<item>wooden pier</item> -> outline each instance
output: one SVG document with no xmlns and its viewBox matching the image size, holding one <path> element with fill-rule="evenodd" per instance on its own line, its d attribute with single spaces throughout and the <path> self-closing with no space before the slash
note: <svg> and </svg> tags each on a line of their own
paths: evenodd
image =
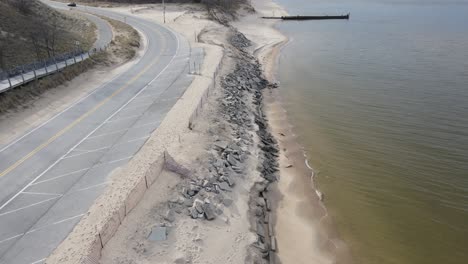
<svg viewBox="0 0 468 264">
<path fill-rule="evenodd" d="M 271 17 L 261 17 L 264 19 L 272 19 L 291 20 L 323 20 L 342 19 L 349 20 L 350 16 L 350 13 L 349 13 L 345 15 L 331 16 L 326 15 L 324 16 L 291 16 Z"/>
</svg>

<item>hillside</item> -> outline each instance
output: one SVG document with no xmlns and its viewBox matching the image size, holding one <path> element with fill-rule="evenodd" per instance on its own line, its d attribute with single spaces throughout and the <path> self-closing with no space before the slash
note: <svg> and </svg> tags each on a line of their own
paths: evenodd
<svg viewBox="0 0 468 264">
<path fill-rule="evenodd" d="M 95 26 L 85 18 L 71 12 L 59 12 L 36 0 L 0 0 L 0 71 L 24 64 L 31 63 L 35 61 L 42 60 L 58 54 L 69 52 L 77 48 L 76 43 L 79 42 L 81 48 L 86 49 L 91 47 L 95 39 Z"/>
</svg>

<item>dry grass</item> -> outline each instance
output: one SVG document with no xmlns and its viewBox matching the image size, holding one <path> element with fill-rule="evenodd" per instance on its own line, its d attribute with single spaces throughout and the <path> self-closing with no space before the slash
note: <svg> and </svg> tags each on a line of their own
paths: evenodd
<svg viewBox="0 0 468 264">
<path fill-rule="evenodd" d="M 133 59 L 140 45 L 140 36 L 138 32 L 128 25 L 122 22 L 102 17 L 110 23 L 114 31 L 114 39 L 106 52 L 101 52 L 82 62 L 68 67 L 57 73 L 50 75 L 3 93 L 0 93 L 0 114 L 12 111 L 19 111 L 23 108 L 27 108 L 40 98 L 42 94 L 46 91 L 54 89 L 67 82 L 84 72 L 92 69 L 99 65 L 106 66 L 114 65 Z"/>
<path fill-rule="evenodd" d="M 0 68 L 7 69 L 20 65 L 31 63 L 38 60 L 46 59 L 49 55 L 43 39 L 38 37 L 38 46 L 33 44 L 32 35 L 38 36 L 45 28 L 51 28 L 56 26 L 55 54 L 61 54 L 76 50 L 75 42 L 79 41 L 83 49 L 89 49 L 96 39 L 95 32 L 95 25 L 82 16 L 68 12 L 59 12 L 38 1 L 34 0 L 28 1 L 28 11 L 23 11 L 13 4 L 18 0 L 0 0 L 0 49 L 3 54 L 3 58 L 0 58 Z M 36 46 L 40 50 L 35 50 Z"/>
<path fill-rule="evenodd" d="M 37 80 L 3 93 L 0 93 L 0 114 L 13 111 L 18 111 L 23 108 L 27 108 L 38 99 L 45 91 L 53 89 L 71 80 L 78 75 L 92 68 L 96 65 L 96 61 L 88 59 L 81 63 L 75 64 L 64 69 L 58 73 Z"/>
<path fill-rule="evenodd" d="M 122 22 L 105 17 L 100 17 L 106 20 L 110 23 L 114 30 L 114 37 L 111 43 L 109 51 L 111 55 L 116 56 L 117 61 L 122 60 L 127 61 L 131 59 L 135 56 L 137 51 L 140 46 L 140 36 L 138 32 L 133 28 L 127 24 Z"/>
</svg>

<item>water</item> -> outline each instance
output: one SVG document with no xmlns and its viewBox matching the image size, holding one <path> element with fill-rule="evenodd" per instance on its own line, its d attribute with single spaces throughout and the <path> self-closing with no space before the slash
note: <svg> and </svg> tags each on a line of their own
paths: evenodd
<svg viewBox="0 0 468 264">
<path fill-rule="evenodd" d="M 377 0 L 373 1 L 343 0 L 277 0 L 292 14 L 344 14 L 351 11 L 351 20 L 292 22 L 280 22 L 278 28 L 293 40 L 282 51 L 278 76 L 281 83 L 281 91 L 291 120 L 307 152 L 311 164 L 318 173 L 317 181 L 340 234 L 351 249 L 355 263 L 372 264 L 456 264 L 468 263 L 468 1 L 397 1 Z"/>
</svg>

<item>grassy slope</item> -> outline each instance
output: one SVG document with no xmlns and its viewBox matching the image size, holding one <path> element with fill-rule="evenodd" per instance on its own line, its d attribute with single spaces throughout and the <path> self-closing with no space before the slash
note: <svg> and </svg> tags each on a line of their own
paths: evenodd
<svg viewBox="0 0 468 264">
<path fill-rule="evenodd" d="M 136 54 L 137 49 L 140 45 L 140 37 L 137 31 L 133 28 L 122 22 L 103 17 L 110 23 L 115 32 L 114 38 L 107 52 L 99 53 L 81 63 L 75 64 L 55 74 L 43 78 L 0 94 L 0 115 L 9 113 L 19 111 L 23 108 L 27 108 L 34 104 L 46 91 L 56 89 L 80 74 L 90 70 L 99 65 L 114 65 L 132 59 Z"/>
<path fill-rule="evenodd" d="M 0 0 L 0 48 L 3 53 L 3 64 L 0 60 L 0 68 L 2 65 L 7 69 L 19 65 L 37 61 L 38 57 L 31 40 L 31 34 L 40 30 L 48 26 L 52 26 L 54 20 L 58 26 L 57 37 L 55 48 L 57 54 L 68 52 L 75 48 L 75 41 L 79 41 L 84 49 L 91 47 L 95 39 L 95 25 L 83 18 L 77 15 L 64 13 L 56 11 L 36 0 L 28 0 L 29 12 L 22 12 L 12 3 L 18 0 Z M 43 59 L 48 57 L 43 40 L 39 40 L 39 44 L 42 48 L 39 53 L 39 59 Z"/>
</svg>

